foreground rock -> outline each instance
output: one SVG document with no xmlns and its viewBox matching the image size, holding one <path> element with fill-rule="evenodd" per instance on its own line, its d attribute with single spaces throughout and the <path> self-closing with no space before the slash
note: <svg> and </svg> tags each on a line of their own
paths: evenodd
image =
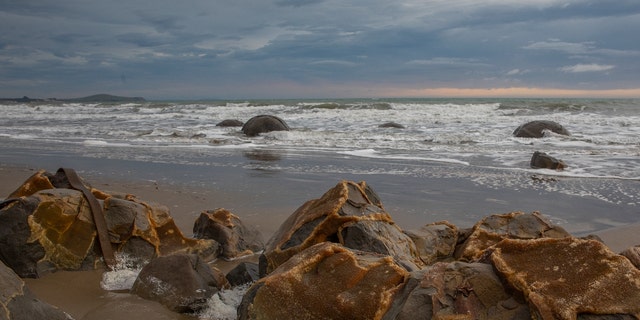
<svg viewBox="0 0 640 320">
<path fill-rule="evenodd" d="M 50 305 L 37 299 L 21 279 L 9 268 L 0 262 L 0 319 L 21 320 L 43 319 L 54 320 L 65 320 L 72 319 L 69 315 Z"/>
<path fill-rule="evenodd" d="M 563 239 L 505 240 L 496 245 L 490 258 L 496 269 L 511 286 L 522 292 L 528 301 L 535 319 L 575 319 L 580 314 L 609 315 L 630 315 L 640 320 L 640 270 L 636 269 L 627 258 L 612 252 L 603 244 L 594 240 L 584 240 L 572 238 Z"/>
<path fill-rule="evenodd" d="M 68 183 L 59 171 L 55 176 L 41 170 L 30 178 L 9 197 L 13 200 L 4 202 L 0 207 L 0 259 L 22 277 L 37 277 L 43 272 L 59 270 L 86 270 L 102 267 L 101 253 L 96 238 L 96 230 L 88 203 L 81 192 L 66 188 Z M 109 232 L 110 242 L 115 251 L 134 257 L 142 264 L 156 257 L 179 253 L 192 253 L 211 258 L 217 256 L 219 249 L 218 243 L 212 240 L 186 238 L 176 225 L 166 206 L 141 201 L 131 195 L 112 195 L 92 188 L 92 192 L 102 205 Z"/>
<path fill-rule="evenodd" d="M 542 152 L 537 151 L 534 152 L 530 161 L 530 167 L 537 169 L 544 169 L 563 170 L 567 165 L 561 160 L 559 160 L 547 154 Z"/>
<path fill-rule="evenodd" d="M 274 131 L 290 131 L 289 127 L 285 121 L 278 117 L 270 115 L 260 115 L 252 118 L 245 123 L 242 127 L 242 131 L 245 135 L 250 136 L 256 136 L 263 133 Z"/>
<path fill-rule="evenodd" d="M 554 225 L 538 212 L 528 213 L 516 212 L 505 214 L 498 214 L 489 216 L 474 225 L 470 233 L 463 243 L 456 248 L 455 257 L 457 260 L 468 261 L 476 261 L 484 254 L 487 249 L 505 239 L 517 239 L 526 240 L 542 238 L 562 238 L 571 237 L 571 234 L 559 226 Z"/>
<path fill-rule="evenodd" d="M 254 284 L 245 295 L 238 311 L 238 319 L 381 319 L 392 304 L 397 293 L 402 289 L 408 273 L 389 257 L 375 254 L 351 250 L 334 243 L 324 242 L 310 247 L 291 258 L 267 276 Z"/>
<path fill-rule="evenodd" d="M 211 269 L 208 264 L 196 255 L 175 254 L 170 256 L 154 259 L 142 269 L 130 292 L 143 298 L 160 302 L 172 311 L 183 313 L 193 313 L 199 311 L 208 305 L 206 300 L 221 289 L 228 287 L 228 283 L 221 272 Z"/>
<path fill-rule="evenodd" d="M 403 289 L 403 294 L 396 300 L 404 300 L 404 303 L 388 312 L 384 319 L 407 320 L 454 319 L 513 320 L 517 319 L 528 320 L 532 318 L 526 303 L 509 293 L 507 288 L 503 287 L 501 278 L 496 275 L 491 265 L 483 263 L 468 263 L 457 261 L 450 263 L 439 262 L 423 270 L 412 273 L 411 277 Z"/>
<path fill-rule="evenodd" d="M 252 227 L 245 225 L 238 216 L 223 208 L 219 208 L 214 210 L 203 212 L 196 221 L 193 228 L 194 238 L 199 239 L 212 239 L 219 243 L 222 249 L 221 256 L 226 259 L 231 259 L 261 251 L 265 248 L 259 231 Z"/>
<path fill-rule="evenodd" d="M 260 262 L 261 275 L 268 274 L 291 257 L 307 248 L 319 243 L 328 241 L 342 244 L 346 247 L 358 250 L 388 255 L 394 258 L 397 262 L 408 270 L 417 270 L 423 265 L 413 241 L 398 226 L 394 224 L 389 214 L 385 212 L 380 200 L 373 190 L 367 186 L 365 182 L 358 183 L 347 181 L 342 181 L 319 199 L 308 201 L 295 211 L 281 226 L 268 242 Z"/>
<path fill-rule="evenodd" d="M 570 135 L 567 129 L 565 129 L 562 125 L 557 123 L 553 121 L 543 120 L 536 120 L 521 125 L 513 131 L 513 135 L 517 137 L 532 138 L 540 138 L 544 137 L 545 131 L 550 131 L 562 135 Z"/>
</svg>

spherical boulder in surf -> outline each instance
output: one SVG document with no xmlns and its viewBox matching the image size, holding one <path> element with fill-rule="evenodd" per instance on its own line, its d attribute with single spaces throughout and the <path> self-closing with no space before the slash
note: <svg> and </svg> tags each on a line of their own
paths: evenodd
<svg viewBox="0 0 640 320">
<path fill-rule="evenodd" d="M 245 123 L 242 127 L 242 131 L 245 135 L 250 136 L 256 136 L 263 133 L 274 131 L 289 131 L 290 129 L 286 122 L 278 117 L 270 115 L 260 115 L 252 118 Z"/>
<path fill-rule="evenodd" d="M 545 131 L 550 131 L 557 134 L 564 135 L 570 135 L 569 131 L 560 124 L 553 121 L 543 120 L 534 120 L 521 125 L 513 132 L 513 135 L 517 137 L 530 138 L 541 138 L 545 136 Z"/>
</svg>

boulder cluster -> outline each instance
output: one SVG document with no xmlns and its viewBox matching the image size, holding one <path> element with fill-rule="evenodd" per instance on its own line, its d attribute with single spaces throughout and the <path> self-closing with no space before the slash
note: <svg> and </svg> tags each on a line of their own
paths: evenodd
<svg viewBox="0 0 640 320">
<path fill-rule="evenodd" d="M 194 238 L 185 237 L 163 206 L 142 201 L 131 195 L 118 195 L 90 189 L 103 206 L 112 246 L 117 255 L 126 254 L 143 266 L 130 292 L 146 299 L 158 301 L 174 312 L 193 313 L 207 307 L 207 299 L 220 290 L 250 284 L 237 310 L 237 319 L 640 319 L 640 247 L 633 247 L 619 254 L 613 252 L 596 237 L 576 238 L 538 213 L 514 212 L 487 216 L 472 227 L 463 229 L 445 221 L 430 223 L 412 230 L 404 230 L 395 223 L 372 188 L 364 182 L 342 181 L 318 198 L 308 201 L 291 214 L 265 244 L 257 231 L 243 224 L 237 216 L 224 209 L 204 211 L 194 224 Z M 0 205 L 0 277 L 7 285 L 0 289 L 0 319 L 48 318 L 65 320 L 67 314 L 32 297 L 20 277 L 35 277 L 54 270 L 84 270 L 105 267 L 85 199 L 79 191 L 68 189 L 63 175 L 38 171 Z M 226 274 L 216 267 L 215 257 L 234 264 Z M 257 257 L 250 262 L 239 257 Z"/>
</svg>

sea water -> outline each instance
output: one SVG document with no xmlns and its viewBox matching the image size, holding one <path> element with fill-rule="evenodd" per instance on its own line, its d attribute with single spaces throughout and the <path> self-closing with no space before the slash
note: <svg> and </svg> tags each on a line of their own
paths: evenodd
<svg viewBox="0 0 640 320">
<path fill-rule="evenodd" d="M 526 208 L 539 210 L 571 232 L 588 232 L 640 221 L 640 100 L 594 99 L 363 99 L 323 100 L 215 101 L 153 101 L 141 103 L 66 103 L 57 101 L 0 104 L 0 161 L 10 164 L 20 162 L 42 167 L 41 159 L 55 159 L 55 155 L 67 155 L 66 161 L 77 165 L 80 158 L 100 168 L 109 161 L 144 163 L 123 169 L 125 176 L 134 170 L 149 171 L 148 179 L 184 179 L 205 185 L 213 180 L 230 181 L 242 171 L 255 178 L 236 189 L 241 193 L 287 194 L 275 198 L 279 201 L 291 196 L 292 208 L 310 199 L 319 197 L 326 189 L 315 190 L 312 177 L 323 176 L 365 179 L 379 192 L 385 207 L 403 227 L 446 219 L 456 224 L 474 222 L 490 213 Z M 226 119 L 246 120 L 261 114 L 275 115 L 286 122 L 292 130 L 266 133 L 256 137 L 246 137 L 238 127 L 218 127 L 217 123 Z M 199 316 L 203 319 L 233 318 L 235 309 L 246 287 L 218 293 L 208 301 L 210 306 Z M 551 120 L 563 125 L 571 134 L 567 136 L 550 133 L 539 139 L 513 137 L 513 132 L 518 126 L 533 120 Z M 102 276 L 102 287 L 107 290 L 128 290 L 140 269 L 124 265 Z M 544 152 L 565 162 L 568 167 L 563 171 L 531 169 L 529 163 L 534 151 Z M 251 199 L 248 194 L 243 202 L 257 201 L 255 212 L 271 198 L 267 195 Z M 379 125 L 389 122 L 400 124 L 404 128 L 383 128 Z M 215 177 L 204 174 L 207 168 L 215 168 Z M 289 182 L 278 183 L 283 178 Z"/>
</svg>

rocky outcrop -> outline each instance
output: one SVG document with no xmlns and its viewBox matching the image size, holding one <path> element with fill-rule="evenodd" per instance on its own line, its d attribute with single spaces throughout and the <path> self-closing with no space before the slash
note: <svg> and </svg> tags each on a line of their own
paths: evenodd
<svg viewBox="0 0 640 320">
<path fill-rule="evenodd" d="M 220 244 L 222 249 L 221 256 L 226 259 L 232 259 L 241 256 L 255 253 L 264 249 L 264 245 L 261 235 L 257 229 L 245 225 L 238 216 L 223 208 L 219 208 L 214 210 L 203 212 L 196 221 L 193 228 L 194 238 L 199 239 L 212 239 Z"/>
<path fill-rule="evenodd" d="M 385 212 L 380 200 L 373 190 L 367 186 L 365 182 L 358 183 L 347 181 L 342 181 L 320 198 L 306 202 L 289 217 L 267 243 L 265 250 L 260 262 L 261 275 L 268 274 L 291 257 L 309 247 L 326 241 L 338 243 L 351 248 L 364 251 L 390 255 L 409 270 L 419 269 L 423 264 L 419 257 L 414 243 L 398 226 L 394 224 L 389 214 Z"/>
<path fill-rule="evenodd" d="M 535 169 L 544 169 L 563 170 L 567 165 L 561 160 L 559 160 L 547 154 L 542 152 L 537 151 L 534 152 L 530 161 L 530 166 Z"/>
<path fill-rule="evenodd" d="M 242 131 L 245 135 L 250 136 L 256 136 L 263 133 L 274 131 L 289 131 L 290 129 L 286 122 L 280 118 L 275 116 L 269 115 L 260 115 L 252 118 L 245 123 L 242 127 Z"/>
<path fill-rule="evenodd" d="M 25 284 L 23 280 L 7 266 L 0 262 L 0 319 L 15 320 L 28 320 L 37 319 L 60 320 L 73 320 L 70 316 L 57 308 L 37 299 Z"/>
<path fill-rule="evenodd" d="M 490 247 L 505 239 L 517 239 L 528 240 L 542 238 L 560 238 L 571 237 L 571 234 L 559 226 L 553 224 L 544 217 L 538 212 L 527 213 L 519 212 L 513 212 L 506 214 L 498 214 L 489 216 L 474 225 L 469 235 L 462 244 L 458 246 L 454 255 L 456 259 L 464 261 L 474 261 L 480 258 L 485 252 Z"/>
<path fill-rule="evenodd" d="M 546 131 L 550 131 L 557 134 L 564 135 L 570 135 L 569 131 L 560 124 L 553 121 L 543 120 L 536 120 L 521 125 L 513 131 L 513 135 L 517 137 L 532 138 L 540 138 L 544 137 Z"/>
<path fill-rule="evenodd" d="M 498 243 L 492 251 L 490 259 L 499 274 L 513 287 L 522 292 L 529 304 L 533 317 L 540 319 L 557 319 L 566 320 L 575 319 L 580 314 L 607 315 L 630 315 L 640 319 L 640 271 L 633 266 L 628 259 L 612 252 L 600 242 L 593 240 L 584 240 L 573 238 L 556 239 L 514 240 L 508 239 Z"/>
<path fill-rule="evenodd" d="M 228 287 L 228 283 L 220 271 L 212 269 L 209 265 L 196 255 L 175 254 L 170 256 L 160 257 L 153 260 L 142 269 L 130 292 L 146 299 L 157 301 L 174 311 L 184 313 L 192 313 L 200 310 L 207 306 L 206 300 L 221 289 Z"/>
<path fill-rule="evenodd" d="M 381 319 L 392 304 L 396 295 L 402 288 L 408 275 L 405 269 L 396 264 L 391 257 L 348 249 L 339 244 L 324 242 L 310 247 L 290 258 L 266 277 L 253 284 L 244 297 L 238 312 L 238 319 Z"/>
<path fill-rule="evenodd" d="M 100 249 L 96 244 L 96 230 L 87 200 L 80 191 L 65 188 L 64 180 L 58 176 L 39 171 L 14 192 L 10 201 L 4 201 L 0 209 L 0 259 L 22 277 L 36 277 L 43 272 L 59 270 L 85 270 L 97 268 L 102 265 Z M 216 257 L 219 250 L 219 244 L 212 240 L 186 238 L 176 225 L 165 206 L 141 201 L 131 195 L 112 195 L 92 188 L 93 195 L 101 202 L 109 232 L 109 240 L 115 251 L 134 256 L 142 263 L 147 262 L 155 257 L 178 253 L 194 253 L 206 257 Z"/>
</svg>

